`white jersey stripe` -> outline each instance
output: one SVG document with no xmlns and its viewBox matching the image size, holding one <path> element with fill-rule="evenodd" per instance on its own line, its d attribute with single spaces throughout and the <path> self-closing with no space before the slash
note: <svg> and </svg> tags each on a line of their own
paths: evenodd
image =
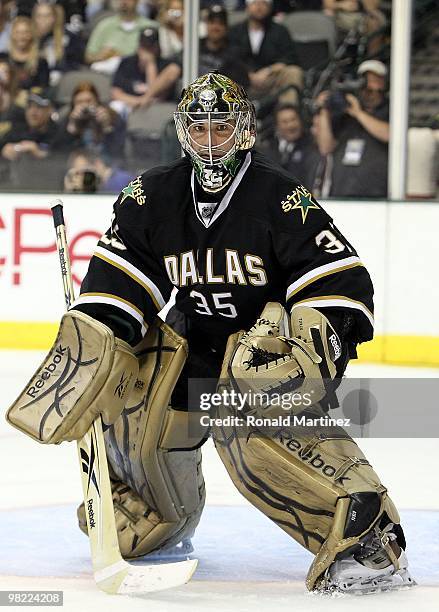
<svg viewBox="0 0 439 612">
<path fill-rule="evenodd" d="M 138 308 L 129 302 L 112 294 L 96 293 L 87 293 L 79 296 L 72 304 L 71 308 L 75 308 L 75 306 L 82 304 L 96 303 L 112 305 L 123 310 L 129 314 L 140 324 L 142 337 L 144 336 L 147 330 L 142 313 Z"/>
<path fill-rule="evenodd" d="M 286 297 L 287 300 L 300 291 L 305 287 L 315 281 L 324 276 L 337 273 L 350 268 L 363 265 L 360 259 L 356 256 L 352 256 L 320 266 L 308 272 L 294 282 L 287 288 Z"/>
<path fill-rule="evenodd" d="M 367 318 L 372 326 L 374 326 L 374 317 L 367 307 L 361 302 L 342 296 L 322 296 L 307 299 L 296 303 L 292 306 L 291 311 L 298 306 L 306 306 L 319 308 L 322 307 L 342 307 L 360 310 Z"/>
<path fill-rule="evenodd" d="M 159 311 L 164 307 L 166 303 L 159 289 L 151 279 L 144 274 L 133 265 L 125 260 L 121 257 L 106 249 L 100 246 L 96 247 L 94 255 L 99 258 L 116 267 L 123 271 L 144 288 L 148 293 Z"/>
</svg>

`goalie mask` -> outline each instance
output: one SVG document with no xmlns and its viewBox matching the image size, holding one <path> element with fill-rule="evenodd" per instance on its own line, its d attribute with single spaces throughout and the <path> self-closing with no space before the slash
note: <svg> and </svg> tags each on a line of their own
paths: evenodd
<svg viewBox="0 0 439 612">
<path fill-rule="evenodd" d="M 185 153 L 191 159 L 197 179 L 205 191 L 216 192 L 228 185 L 236 174 L 244 157 L 243 153 L 254 147 L 256 132 L 256 120 L 254 108 L 242 87 L 227 77 L 217 73 L 209 73 L 198 78 L 183 91 L 174 116 L 178 138 Z"/>
</svg>

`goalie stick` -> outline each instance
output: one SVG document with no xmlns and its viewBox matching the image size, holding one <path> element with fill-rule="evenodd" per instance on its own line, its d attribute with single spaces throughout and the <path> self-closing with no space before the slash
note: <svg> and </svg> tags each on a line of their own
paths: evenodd
<svg viewBox="0 0 439 612">
<path fill-rule="evenodd" d="M 197 560 L 187 560 L 178 562 L 154 565 L 131 565 L 122 558 L 119 547 L 113 507 L 113 501 L 101 419 L 99 416 L 94 422 L 85 436 L 77 442 L 84 499 L 94 576 L 97 586 L 102 590 L 111 594 L 141 594 L 179 586 L 189 581 L 197 565 Z M 63 203 L 59 198 L 50 204 L 56 232 L 56 244 L 60 262 L 65 298 L 66 308 L 69 309 L 74 299 L 74 292 L 63 212 Z"/>
</svg>

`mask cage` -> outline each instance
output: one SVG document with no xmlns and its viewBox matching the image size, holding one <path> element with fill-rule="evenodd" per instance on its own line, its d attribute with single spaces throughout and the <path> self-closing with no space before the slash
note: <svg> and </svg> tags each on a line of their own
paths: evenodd
<svg viewBox="0 0 439 612">
<path fill-rule="evenodd" d="M 223 163 L 234 156 L 237 151 L 250 149 L 255 145 L 255 128 L 251 111 L 239 111 L 228 113 L 215 111 L 192 113 L 181 111 L 175 111 L 174 118 L 178 139 L 184 151 L 201 164 L 210 166 Z M 212 128 L 219 123 L 233 127 L 232 133 L 226 140 L 216 145 L 212 145 Z M 207 120 L 208 139 L 206 144 L 200 145 L 190 133 L 190 128 L 198 124 L 205 126 Z M 229 145 L 233 141 L 232 146 L 222 155 L 218 155 L 225 146 Z"/>
</svg>

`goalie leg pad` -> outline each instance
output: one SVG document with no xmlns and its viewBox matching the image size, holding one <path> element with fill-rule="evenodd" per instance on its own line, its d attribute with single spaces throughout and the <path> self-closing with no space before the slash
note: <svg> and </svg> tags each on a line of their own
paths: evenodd
<svg viewBox="0 0 439 612">
<path fill-rule="evenodd" d="M 379 478 L 353 439 L 340 427 L 304 429 L 284 427 L 269 436 L 250 425 L 245 425 L 235 426 L 213 425 L 212 432 L 215 446 L 235 486 L 248 500 L 302 545 L 316 555 L 307 575 L 307 588 L 312 590 L 336 556 L 356 545 L 377 523 L 385 513 L 393 523 L 399 524 L 399 516 Z M 227 364 L 242 333 L 230 337 L 223 363 Z M 221 406 L 215 417 L 237 416 L 230 406 Z M 310 409 L 312 417 L 326 416 L 318 404 Z M 220 383 L 227 386 L 227 375 L 224 367 Z"/>
<path fill-rule="evenodd" d="M 120 418 L 104 433 L 109 464 L 117 482 L 113 493 L 116 497 L 115 510 L 121 553 L 127 558 L 144 555 L 161 547 L 176 544 L 184 538 L 192 535 L 201 515 L 205 499 L 205 490 L 201 467 L 201 452 L 200 447 L 206 438 L 206 430 L 200 426 L 200 413 L 180 411 L 169 406 L 170 397 L 187 358 L 187 342 L 164 323 L 158 321 L 149 327 L 148 332 L 136 351 L 139 361 L 139 374 L 133 391 Z"/>
<path fill-rule="evenodd" d="M 125 559 L 136 558 L 163 547 L 176 545 L 184 539 L 192 536 L 199 521 L 204 503 L 204 483 L 201 468 L 201 452 L 198 448 L 199 462 L 197 468 L 197 477 L 199 485 L 200 497 L 202 501 L 194 512 L 179 523 L 165 522 L 157 511 L 152 510 L 150 506 L 131 489 L 128 485 L 112 478 L 111 482 L 114 512 L 120 552 Z M 79 527 L 87 535 L 87 527 L 85 506 L 83 502 L 78 508 L 77 512 Z"/>
</svg>

